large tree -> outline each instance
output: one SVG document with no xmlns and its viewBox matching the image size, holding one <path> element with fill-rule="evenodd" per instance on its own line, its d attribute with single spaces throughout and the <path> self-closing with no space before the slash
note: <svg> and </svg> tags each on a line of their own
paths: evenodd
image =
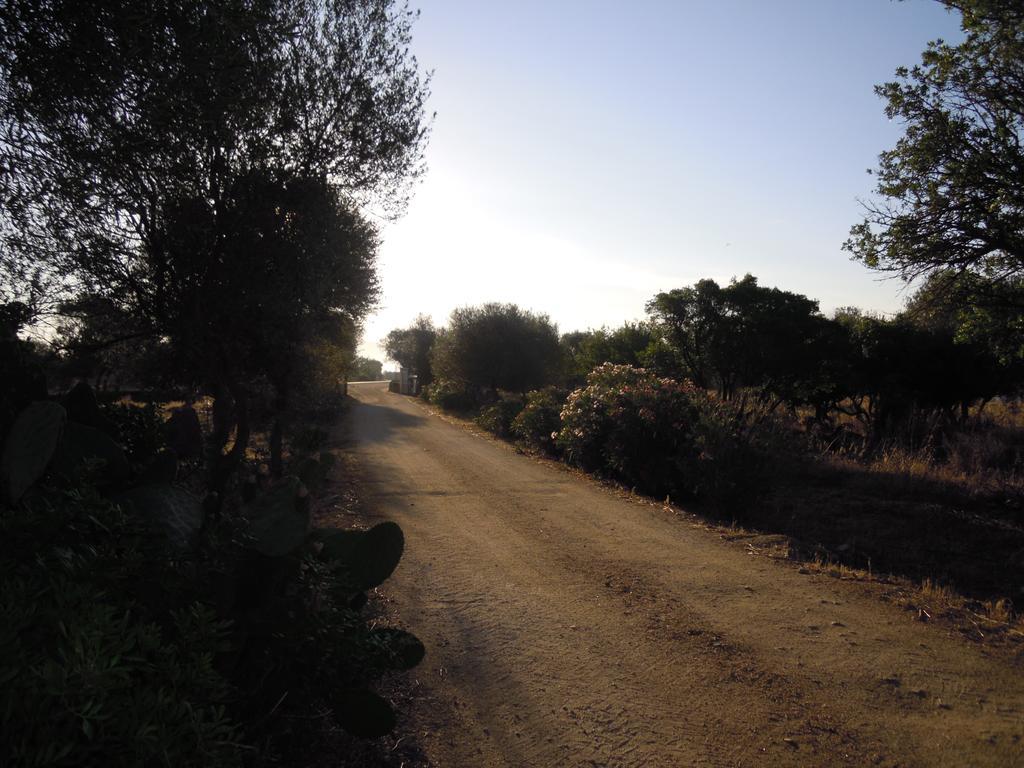
<svg viewBox="0 0 1024 768">
<path fill-rule="evenodd" d="M 387 356 L 418 377 L 419 386 L 425 386 L 431 383 L 433 376 L 431 361 L 432 351 L 437 335 L 437 331 L 430 316 L 420 314 L 408 328 L 396 328 L 389 332 L 383 343 Z"/>
<path fill-rule="evenodd" d="M 965 40 L 955 46 L 939 40 L 930 43 L 919 66 L 897 69 L 895 80 L 875 88 L 886 101 L 886 115 L 903 123 L 905 131 L 893 149 L 881 153 L 876 174 L 878 200 L 866 203 L 865 221 L 853 227 L 845 248 L 870 267 L 895 273 L 909 280 L 939 271 L 971 272 L 996 282 L 1024 274 L 1024 24 L 1024 8 L 1018 0 L 944 0 L 947 8 L 960 10 Z"/>
<path fill-rule="evenodd" d="M 240 0 L 92 3 L 68 0 L 5 0 L 0 8 L 0 222 L 0 266 L 6 291 L 35 300 L 42 294 L 62 299 L 85 290 L 109 299 L 132 318 L 133 332 L 170 340 L 214 391 L 235 401 L 235 416 L 244 421 L 244 377 L 259 372 L 287 379 L 289 353 L 334 320 L 349 324 L 373 302 L 375 235 L 358 208 L 373 204 L 390 213 L 399 213 L 411 182 L 420 172 L 429 123 L 423 110 L 428 88 L 408 50 L 412 13 L 394 0 Z"/>
<path fill-rule="evenodd" d="M 449 379 L 470 388 L 487 389 L 493 392 L 504 390 L 523 393 L 549 384 L 556 378 L 561 365 L 561 352 L 557 328 L 546 315 L 525 310 L 513 304 L 489 303 L 478 306 L 459 308 L 452 312 L 448 327 L 439 335 L 434 347 L 432 363 L 435 376 Z"/>
<path fill-rule="evenodd" d="M 686 376 L 703 388 L 716 387 L 724 397 L 731 397 L 740 387 L 755 387 L 777 402 L 824 404 L 835 397 L 830 362 L 843 353 L 843 333 L 833 322 L 820 315 L 817 302 L 803 295 L 759 285 L 755 276 L 748 275 L 723 287 L 708 278 L 694 285 L 658 294 L 648 303 L 647 308 L 663 341 L 663 345 L 681 365 L 682 370 L 665 372 Z M 651 354 L 659 359 L 658 349 Z"/>
</svg>

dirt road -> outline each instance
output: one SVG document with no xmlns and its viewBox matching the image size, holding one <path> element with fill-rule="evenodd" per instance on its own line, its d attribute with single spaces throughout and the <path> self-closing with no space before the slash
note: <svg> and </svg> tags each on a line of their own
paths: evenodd
<svg viewBox="0 0 1024 768">
<path fill-rule="evenodd" d="M 437 766 L 867 766 L 1024 766 L 1024 666 L 926 623 L 871 596 L 864 586 L 807 572 L 756 554 L 669 510 L 623 496 L 549 463 L 516 454 L 511 447 L 451 425 L 408 398 L 388 393 L 380 384 L 353 385 L 352 447 L 363 469 L 365 506 L 372 515 L 399 521 L 407 534 L 406 556 L 388 587 L 403 621 L 425 641 L 429 655 L 416 673 L 426 700 L 415 716 L 425 749 Z"/>
</svg>

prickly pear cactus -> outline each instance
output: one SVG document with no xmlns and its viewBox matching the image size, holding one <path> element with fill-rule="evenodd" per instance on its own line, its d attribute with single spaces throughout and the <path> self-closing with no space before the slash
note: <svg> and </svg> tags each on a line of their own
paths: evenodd
<svg viewBox="0 0 1024 768">
<path fill-rule="evenodd" d="M 422 642 L 414 635 L 406 631 L 395 628 L 375 628 L 370 631 L 371 641 L 381 649 L 382 665 L 388 668 L 402 670 L 408 670 L 418 665 L 425 656 L 425 648 Z"/>
<path fill-rule="evenodd" d="M 92 469 L 95 473 L 90 478 L 100 487 L 108 487 L 124 481 L 130 476 L 130 467 L 123 449 L 107 434 L 96 428 L 73 422 L 68 422 L 53 458 L 52 467 L 54 474 L 66 480 L 72 479 L 78 474 L 87 469 Z M 98 466 L 90 467 L 93 463 Z"/>
<path fill-rule="evenodd" d="M 396 568 L 404 550 L 404 536 L 398 523 L 388 521 L 377 525 L 367 531 L 341 530 L 320 530 L 314 537 L 323 544 L 320 555 L 324 560 L 336 562 L 349 573 L 357 588 L 368 589 L 378 586 L 386 580 Z"/>
<path fill-rule="evenodd" d="M 79 381 L 65 396 L 63 402 L 68 414 L 68 420 L 96 428 L 115 439 L 119 437 L 117 427 L 101 410 L 93 390 L 85 381 Z"/>
<path fill-rule="evenodd" d="M 195 545 L 203 522 L 202 504 L 199 498 L 182 488 L 166 483 L 138 487 L 125 492 L 114 498 L 115 503 L 145 521 L 154 529 L 164 534 L 172 547 L 182 550 L 188 549 Z"/>
<path fill-rule="evenodd" d="M 310 510 L 308 493 L 299 478 L 290 476 L 284 478 L 266 493 L 255 498 L 246 508 L 251 524 L 250 533 L 254 540 L 253 548 L 260 553 L 273 557 L 283 556 L 297 549 L 306 541 L 310 523 Z"/>
<path fill-rule="evenodd" d="M 297 475 L 308 489 L 315 491 L 321 487 L 325 480 L 327 471 L 322 462 L 315 458 L 310 457 L 301 461 L 296 470 Z"/>
<path fill-rule="evenodd" d="M 196 411 L 189 404 L 174 410 L 167 423 L 168 441 L 170 446 L 180 458 L 185 459 L 202 456 L 203 438 L 201 425 Z"/>
<path fill-rule="evenodd" d="M 66 423 L 66 413 L 64 408 L 55 402 L 39 401 L 31 404 L 19 413 L 8 434 L 0 461 L 0 473 L 7 498 L 12 503 L 17 502 L 34 482 L 41 477 L 54 454 Z"/>
<path fill-rule="evenodd" d="M 367 690 L 351 690 L 341 692 L 333 703 L 336 716 L 341 726 L 352 735 L 363 738 L 374 738 L 386 735 L 392 731 L 396 723 L 395 715 L 390 704 L 380 696 Z"/>
</svg>

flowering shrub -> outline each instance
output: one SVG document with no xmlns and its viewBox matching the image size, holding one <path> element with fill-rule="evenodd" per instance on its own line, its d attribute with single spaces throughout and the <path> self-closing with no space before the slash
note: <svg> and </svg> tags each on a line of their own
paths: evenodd
<svg viewBox="0 0 1024 768">
<path fill-rule="evenodd" d="M 512 422 L 523 409 L 524 401 L 517 396 L 499 399 L 495 402 L 482 408 L 476 420 L 479 425 L 488 431 L 504 439 L 510 436 Z"/>
<path fill-rule="evenodd" d="M 515 418 L 510 426 L 512 434 L 531 448 L 551 453 L 556 452 L 555 439 L 561 427 L 561 413 L 565 400 L 564 393 L 553 386 L 527 393 L 525 407 Z"/>
<path fill-rule="evenodd" d="M 690 383 L 661 378 L 644 369 L 606 363 L 592 370 L 587 379 L 587 386 L 570 393 L 561 414 L 561 427 L 555 441 L 570 463 L 614 477 L 646 493 L 691 496 L 697 485 L 697 463 L 699 452 L 697 440 L 698 412 L 694 404 L 696 392 Z"/>
</svg>

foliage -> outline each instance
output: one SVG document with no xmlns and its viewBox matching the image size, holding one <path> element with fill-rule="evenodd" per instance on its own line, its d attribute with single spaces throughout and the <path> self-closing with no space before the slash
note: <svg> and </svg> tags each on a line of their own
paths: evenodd
<svg viewBox="0 0 1024 768">
<path fill-rule="evenodd" d="M 857 354 L 847 386 L 850 397 L 847 410 L 869 424 L 873 443 L 900 438 L 917 445 L 925 436 L 918 427 L 927 423 L 929 415 L 943 415 L 949 420 L 966 414 L 968 406 L 977 399 L 989 399 L 1000 392 L 1000 378 L 996 361 L 983 348 L 970 344 L 958 344 L 947 330 L 916 326 L 905 318 L 885 320 L 847 311 L 839 317 L 849 329 Z"/>
<path fill-rule="evenodd" d="M 672 355 L 654 345 L 647 353 L 666 367 L 679 360 L 682 370 L 667 371 L 674 376 L 691 378 L 701 388 L 715 387 L 727 399 L 744 387 L 758 387 L 766 397 L 793 405 L 805 403 L 819 404 L 836 399 L 842 358 L 846 352 L 843 329 L 819 314 L 817 302 L 799 294 L 760 286 L 751 274 L 722 288 L 712 280 L 701 280 L 693 286 L 659 294 L 646 306 Z"/>
<path fill-rule="evenodd" d="M 555 439 L 561 427 L 561 413 L 566 397 L 564 392 L 553 387 L 546 388 L 529 392 L 526 397 L 525 406 L 513 420 L 510 430 L 513 435 L 532 449 L 552 453 L 556 450 Z"/>
<path fill-rule="evenodd" d="M 1024 191 L 1020 183 L 1020 170 L 1024 165 L 1024 13 L 1019 4 L 1002 0 L 946 0 L 946 7 L 960 9 L 965 40 L 956 46 L 938 40 L 929 44 L 918 67 L 897 69 L 895 81 L 876 87 L 877 94 L 886 100 L 886 114 L 906 127 L 895 147 L 880 154 L 876 191 L 883 201 L 866 205 L 865 221 L 853 227 L 845 248 L 871 268 L 895 272 L 908 279 L 945 270 L 974 274 L 996 282 L 1008 277 L 1020 277 L 1024 268 Z"/>
<path fill-rule="evenodd" d="M 558 332 L 547 316 L 524 310 L 513 304 L 488 303 L 480 306 L 459 308 L 452 312 L 448 327 L 437 337 L 432 357 L 434 375 L 459 382 L 467 388 L 489 389 L 492 393 L 501 390 L 522 393 L 549 383 L 558 371 L 561 361 Z"/>
<path fill-rule="evenodd" d="M 7 765 L 149 764 L 158 756 L 169 765 L 228 766 L 242 763 L 234 743 L 238 731 L 225 714 L 232 688 L 213 663 L 216 655 L 224 649 L 228 628 L 207 605 L 193 601 L 196 591 L 178 591 L 185 584 L 171 562 L 161 555 L 147 529 L 90 489 L 37 494 L 30 503 L 0 510 L 0 680 L 0 753 Z"/>
<path fill-rule="evenodd" d="M 384 341 L 384 348 L 389 357 L 418 377 L 418 382 L 421 387 L 430 385 L 434 377 L 431 361 L 433 347 L 437 336 L 437 330 L 428 316 L 419 315 L 409 328 L 391 330 Z"/>
<path fill-rule="evenodd" d="M 303 382 L 304 353 L 312 346 L 330 344 L 347 354 L 336 338 L 349 332 L 376 298 L 376 230 L 358 210 L 373 201 L 395 215 L 402 209 L 409 183 L 419 175 L 429 125 L 423 108 L 428 88 L 407 48 L 414 14 L 392 0 L 359 0 L 350 3 L 229 0 L 212 5 L 192 0 L 140 5 L 122 0 L 102 6 L 13 0 L 0 6 L 0 134 L 0 225 L 3 281 L 23 292 L 89 303 L 89 319 L 70 333 L 80 350 L 130 337 L 163 341 L 176 359 L 179 379 L 202 382 L 216 398 L 231 403 L 231 423 L 215 433 L 235 432 L 234 449 L 220 455 L 208 476 L 219 499 L 243 455 L 251 432 L 247 385 L 258 376 L 270 378 L 282 411 L 291 391 Z"/>
<path fill-rule="evenodd" d="M 696 441 L 697 411 L 694 404 L 695 389 L 692 385 L 657 376 L 643 369 L 605 364 L 595 369 L 587 378 L 587 386 L 570 393 L 561 414 L 562 425 L 556 441 L 569 462 L 588 470 L 607 474 L 646 493 L 690 496 L 697 485 L 696 464 L 699 449 Z"/>
<path fill-rule="evenodd" d="M 907 320 L 917 326 L 948 335 L 958 344 L 970 346 L 986 353 L 997 370 L 999 392 L 1003 394 L 1019 392 L 1024 383 L 1024 308 L 1024 278 L 1007 279 L 997 284 L 971 274 L 946 271 L 933 273 L 911 297 L 904 313 Z"/>
<path fill-rule="evenodd" d="M 525 404 L 523 398 L 514 396 L 500 397 L 496 402 L 482 407 L 476 419 L 476 423 L 488 431 L 502 438 L 507 438 L 511 436 L 513 422 L 522 411 Z"/>
<path fill-rule="evenodd" d="M 447 411 L 464 412 L 474 409 L 477 404 L 475 397 L 463 386 L 446 378 L 437 378 L 428 387 L 423 390 L 423 396 L 430 402 Z"/>
<path fill-rule="evenodd" d="M 405 545 L 400 527 L 388 522 L 367 531 L 310 531 L 310 495 L 297 476 L 252 489 L 244 506 L 228 505 L 225 516 L 204 520 L 204 501 L 176 482 L 176 460 L 160 443 L 145 462 L 148 447 L 139 449 L 130 466 L 116 440 L 105 432 L 66 417 L 106 417 L 84 384 L 65 399 L 66 406 L 41 401 L 22 411 L 5 440 L 5 482 L 10 502 L 0 506 L 0 645 L 5 653 L 0 665 L 3 763 L 89 764 L 100 757 L 109 765 L 135 765 L 159 758 L 183 765 L 239 765 L 241 743 L 262 733 L 286 693 L 297 708 L 330 694 L 338 722 L 354 734 L 376 736 L 389 731 L 395 720 L 389 704 L 367 689 L 384 670 L 413 667 L 424 655 L 423 645 L 407 632 L 369 627 L 358 611 L 366 601 L 363 591 L 378 585 L 394 571 Z M 319 488 L 334 457 L 325 454 L 298 462 L 304 478 Z"/>
<path fill-rule="evenodd" d="M 353 361 L 349 370 L 348 378 L 353 381 L 378 381 L 382 380 L 382 370 L 383 366 L 380 361 L 363 357 L 356 357 Z"/>
<path fill-rule="evenodd" d="M 153 403 L 140 404 L 131 402 L 118 402 L 102 406 L 104 415 L 110 420 L 123 445 L 128 461 L 136 468 L 148 464 L 164 446 L 168 445 L 168 424 Z M 187 458 L 188 451 L 182 451 L 178 454 L 183 458 Z"/>
<path fill-rule="evenodd" d="M 657 337 L 655 330 L 647 323 L 627 323 L 615 329 L 604 328 L 593 330 L 563 334 L 560 341 L 563 348 L 567 367 L 567 379 L 575 385 L 584 381 L 588 373 L 598 366 L 606 362 L 637 367 L 642 367 L 647 350 Z"/>
<path fill-rule="evenodd" d="M 794 458 L 801 447 L 779 415 L 756 398 L 742 397 L 724 400 L 712 392 L 698 392 L 694 399 L 698 415 L 696 431 L 700 452 L 695 492 L 698 497 L 712 505 L 718 512 L 738 517 L 767 493 L 775 478 L 778 466 Z"/>
</svg>

